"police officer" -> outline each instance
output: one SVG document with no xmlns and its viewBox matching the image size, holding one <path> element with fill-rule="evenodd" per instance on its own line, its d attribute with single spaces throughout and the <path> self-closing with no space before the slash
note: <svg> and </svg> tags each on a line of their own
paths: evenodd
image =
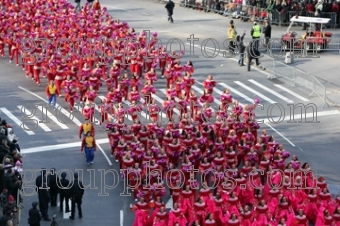
<svg viewBox="0 0 340 226">
<path fill-rule="evenodd" d="M 51 220 L 48 216 L 48 205 L 50 201 L 50 197 L 48 189 L 49 189 L 48 184 L 47 170 L 46 169 L 42 169 L 41 171 L 41 175 L 39 175 L 36 179 L 36 186 L 38 190 L 39 206 L 40 211 L 42 216 L 45 221 L 51 221 Z"/>
<path fill-rule="evenodd" d="M 82 203 L 82 198 L 84 194 L 84 187 L 82 183 L 78 178 L 78 173 L 74 173 L 74 181 L 72 186 L 70 190 L 70 198 L 72 202 L 71 209 L 71 214 L 70 219 L 74 220 L 75 212 L 75 206 L 77 205 L 79 217 L 81 220 L 82 216 L 83 218 L 81 205 Z"/>
<path fill-rule="evenodd" d="M 248 58 L 247 66 L 247 70 L 250 71 L 250 67 L 252 63 L 252 61 L 254 58 L 256 62 L 256 66 L 259 66 L 260 65 L 259 60 L 260 55 L 259 51 L 254 48 L 255 43 L 252 41 L 250 41 L 249 44 L 246 49 L 247 53 L 247 60 Z"/>
<path fill-rule="evenodd" d="M 51 199 L 51 207 L 56 207 L 57 205 L 58 187 L 58 185 L 59 177 L 55 174 L 56 170 L 57 169 L 53 168 L 50 170 L 50 174 L 48 175 L 49 187 L 50 187 L 49 191 Z"/>
<path fill-rule="evenodd" d="M 32 207 L 29 211 L 29 215 L 28 224 L 31 226 L 40 226 L 41 217 L 38 208 L 37 210 L 38 202 L 34 202 L 32 203 Z"/>
<path fill-rule="evenodd" d="M 252 26 L 251 34 L 254 44 L 254 49 L 257 50 L 258 50 L 259 41 L 261 34 L 261 28 L 257 23 L 255 20 L 254 24 L 253 28 Z"/>
<path fill-rule="evenodd" d="M 65 200 L 66 212 L 70 212 L 69 205 L 69 199 L 70 187 L 69 189 L 70 184 L 69 180 L 66 179 L 66 174 L 64 171 L 61 175 L 61 178 L 58 185 L 59 189 L 60 205 L 60 212 L 63 212 L 63 203 Z"/>
<path fill-rule="evenodd" d="M 173 0 L 169 0 L 165 6 L 166 10 L 167 8 L 168 17 L 168 21 L 172 23 L 174 22 L 173 17 L 172 19 L 173 12 L 175 5 L 172 1 Z"/>
</svg>

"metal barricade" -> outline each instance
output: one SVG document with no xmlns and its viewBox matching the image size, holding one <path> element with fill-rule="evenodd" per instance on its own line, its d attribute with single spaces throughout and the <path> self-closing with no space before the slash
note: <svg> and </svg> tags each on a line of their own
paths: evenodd
<svg viewBox="0 0 340 226">
<path fill-rule="evenodd" d="M 275 73 L 273 74 L 277 77 L 281 77 L 286 79 L 292 82 L 292 85 L 291 83 L 290 87 L 294 85 L 295 81 L 295 68 L 292 67 L 285 64 L 285 63 L 277 61 L 274 60 L 275 64 L 274 67 Z"/>
<path fill-rule="evenodd" d="M 331 104 L 332 105 L 336 106 L 340 106 L 340 92 L 339 90 L 327 89 L 326 90 L 327 102 Z"/>
</svg>

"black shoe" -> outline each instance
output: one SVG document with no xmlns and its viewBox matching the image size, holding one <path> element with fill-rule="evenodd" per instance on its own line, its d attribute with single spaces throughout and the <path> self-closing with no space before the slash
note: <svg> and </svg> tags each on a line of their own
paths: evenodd
<svg viewBox="0 0 340 226">
<path fill-rule="evenodd" d="M 70 211 L 71 210 L 66 210 L 66 213 L 69 213 Z"/>
<path fill-rule="evenodd" d="M 49 218 L 44 218 L 44 221 L 51 221 L 51 219 Z"/>
<path fill-rule="evenodd" d="M 70 216 L 69 219 L 74 220 L 74 217 L 72 216 Z"/>
<path fill-rule="evenodd" d="M 79 215 L 79 219 L 82 219 L 83 218 L 82 214 L 80 217 Z"/>
</svg>

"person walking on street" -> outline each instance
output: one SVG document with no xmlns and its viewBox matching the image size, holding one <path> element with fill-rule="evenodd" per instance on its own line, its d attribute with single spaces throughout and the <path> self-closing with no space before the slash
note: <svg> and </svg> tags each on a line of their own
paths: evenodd
<svg viewBox="0 0 340 226">
<path fill-rule="evenodd" d="M 51 199 L 51 207 L 56 207 L 57 205 L 58 189 L 58 185 L 59 177 L 56 175 L 55 174 L 56 171 L 55 168 L 53 168 L 50 170 L 50 174 L 48 175 L 49 187 L 50 187 L 49 191 Z"/>
<path fill-rule="evenodd" d="M 254 48 L 257 52 L 260 39 L 259 41 L 261 34 L 261 28 L 257 23 L 255 20 L 254 24 L 253 28 L 252 26 L 251 34 L 254 45 Z"/>
<path fill-rule="evenodd" d="M 76 11 L 81 11 L 81 0 L 75 0 L 76 6 Z"/>
<path fill-rule="evenodd" d="M 237 33 L 237 32 L 233 24 L 230 24 L 228 29 L 228 33 L 227 37 L 228 35 L 229 46 L 229 50 L 231 53 L 235 53 L 235 41 L 237 40 L 235 40 Z"/>
<path fill-rule="evenodd" d="M 239 58 L 238 64 L 241 66 L 245 66 L 244 64 L 245 50 L 246 48 L 243 41 L 246 33 L 246 32 L 245 30 L 242 36 L 238 35 L 237 34 L 236 41 L 237 47 L 240 55 Z"/>
<path fill-rule="evenodd" d="M 93 125 L 90 121 L 89 119 L 85 119 L 85 122 L 80 126 L 79 131 L 79 139 L 85 138 L 87 133 L 90 132 L 91 132 L 92 136 L 95 136 L 95 129 Z"/>
<path fill-rule="evenodd" d="M 57 86 L 56 86 L 54 81 L 52 80 L 51 80 L 49 85 L 46 88 L 46 93 L 48 100 L 48 105 L 53 104 L 51 105 L 55 108 L 53 109 L 56 110 L 56 107 L 57 95 L 59 95 L 57 88 Z"/>
<path fill-rule="evenodd" d="M 78 173 L 74 173 L 74 181 L 72 186 L 70 189 L 70 198 L 72 202 L 71 209 L 71 214 L 70 219 L 74 220 L 75 216 L 75 206 L 77 205 L 78 212 L 80 220 L 83 217 L 81 205 L 82 205 L 82 200 L 84 193 L 84 187 L 82 183 L 83 182 L 78 179 Z"/>
<path fill-rule="evenodd" d="M 63 208 L 64 206 L 63 204 L 65 200 L 65 205 L 66 213 L 69 212 L 70 212 L 69 201 L 69 196 L 70 190 L 69 185 L 70 187 L 70 181 L 66 179 L 66 174 L 64 171 L 61 175 L 61 178 L 58 185 L 59 189 L 60 205 L 60 212 L 63 212 Z"/>
<path fill-rule="evenodd" d="M 250 71 L 250 67 L 252 63 L 252 61 L 254 58 L 256 62 L 256 66 L 259 66 L 260 65 L 259 60 L 260 55 L 259 51 L 255 49 L 255 43 L 252 41 L 250 41 L 249 44 L 246 49 L 247 51 L 247 60 L 248 58 L 247 66 L 247 70 Z"/>
<path fill-rule="evenodd" d="M 268 46 L 269 42 L 271 38 L 271 25 L 270 25 L 268 20 L 263 21 L 265 22 L 265 25 L 263 29 L 263 33 L 265 38 L 265 47 L 270 48 L 270 46 Z"/>
<path fill-rule="evenodd" d="M 32 203 L 32 207 L 29 211 L 29 215 L 28 222 L 29 226 L 40 226 L 41 218 L 39 211 L 37 208 L 38 204 L 38 202 L 34 202 Z"/>
<path fill-rule="evenodd" d="M 173 15 L 173 12 L 175 5 L 172 1 L 173 0 L 169 0 L 165 6 L 166 10 L 167 8 L 168 17 L 168 21 L 172 23 L 174 22 L 172 15 Z"/>
<path fill-rule="evenodd" d="M 94 157 L 94 153 L 96 150 L 96 143 L 95 139 L 92 135 L 91 132 L 87 132 L 86 136 L 87 137 L 83 138 L 81 148 L 81 152 L 85 151 L 86 161 L 87 165 L 93 164 Z"/>
<path fill-rule="evenodd" d="M 48 189 L 48 179 L 47 174 L 46 176 L 47 171 L 46 169 L 42 169 L 42 173 L 36 179 L 36 188 L 38 189 L 39 207 L 40 211 L 42 216 L 45 221 L 51 221 L 51 220 L 48 215 L 48 206 L 50 201 L 50 197 Z"/>
</svg>

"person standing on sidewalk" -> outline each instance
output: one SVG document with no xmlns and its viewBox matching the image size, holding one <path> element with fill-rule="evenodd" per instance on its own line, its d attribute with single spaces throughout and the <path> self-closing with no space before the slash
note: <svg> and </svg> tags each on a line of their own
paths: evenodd
<svg viewBox="0 0 340 226">
<path fill-rule="evenodd" d="M 166 10 L 167 8 L 168 17 L 168 21 L 172 23 L 174 22 L 172 17 L 173 13 L 173 12 L 175 5 L 172 1 L 173 0 L 169 0 L 165 6 Z"/>
<path fill-rule="evenodd" d="M 265 47 L 269 48 L 271 47 L 267 45 L 269 44 L 271 37 L 271 25 L 270 25 L 268 20 L 266 19 L 265 21 L 264 19 L 265 25 L 263 28 L 263 33 L 265 37 Z"/>
<path fill-rule="evenodd" d="M 237 46 L 239 53 L 239 59 L 238 64 L 241 66 L 245 66 L 244 64 L 245 50 L 246 48 L 243 41 L 246 33 L 246 32 L 245 30 L 242 36 L 238 35 L 237 34 L 236 41 Z"/>
<path fill-rule="evenodd" d="M 254 44 L 253 48 L 257 51 L 258 51 L 259 40 L 261 35 L 261 28 L 257 23 L 256 21 L 255 21 L 251 31 L 252 41 Z"/>
<path fill-rule="evenodd" d="M 48 105 L 53 104 L 51 105 L 55 108 L 53 109 L 56 110 L 56 107 L 57 95 L 59 95 L 57 88 L 57 87 L 54 82 L 55 81 L 51 80 L 49 85 L 47 86 L 45 91 L 48 99 Z"/>
<path fill-rule="evenodd" d="M 78 179 L 78 173 L 74 173 L 74 179 L 72 187 L 70 189 L 70 198 L 72 202 L 71 209 L 71 215 L 69 218 L 72 220 L 74 220 L 75 216 L 75 208 L 77 204 L 78 214 L 80 219 L 83 217 L 81 205 L 82 205 L 82 200 L 84 193 L 84 187 L 82 183 L 83 182 Z"/>
<path fill-rule="evenodd" d="M 81 152 L 85 151 L 86 161 L 87 165 L 93 164 L 94 157 L 94 153 L 96 150 L 96 143 L 95 139 L 92 135 L 91 132 L 87 132 L 85 138 L 83 138 L 81 148 Z"/>
</svg>

